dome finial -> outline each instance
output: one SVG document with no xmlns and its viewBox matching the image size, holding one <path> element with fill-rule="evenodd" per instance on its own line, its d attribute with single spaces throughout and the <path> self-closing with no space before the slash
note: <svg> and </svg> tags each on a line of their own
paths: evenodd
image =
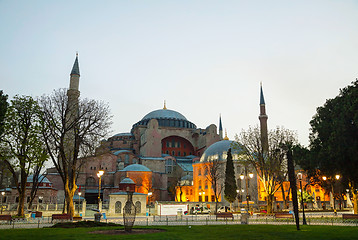
<svg viewBox="0 0 358 240">
<path fill-rule="evenodd" d="M 227 130 L 225 128 L 225 136 L 223 140 L 229 140 L 228 136 L 227 135 Z"/>
<path fill-rule="evenodd" d="M 163 109 L 166 110 L 167 109 L 166 104 L 166 100 L 164 100 L 164 105 Z"/>
</svg>

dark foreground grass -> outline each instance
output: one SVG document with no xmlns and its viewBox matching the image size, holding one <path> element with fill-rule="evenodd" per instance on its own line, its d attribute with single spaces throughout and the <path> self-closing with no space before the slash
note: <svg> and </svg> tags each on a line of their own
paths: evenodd
<svg viewBox="0 0 358 240">
<path fill-rule="evenodd" d="M 48 239 L 55 240 L 74 239 L 78 240 L 83 239 L 98 239 L 102 240 L 113 239 L 175 239 L 197 239 L 201 240 L 214 239 L 264 239 L 274 240 L 275 239 L 302 239 L 306 240 L 313 239 L 322 239 L 326 240 L 333 239 L 358 239 L 358 227 L 320 226 L 303 226 L 300 231 L 296 231 L 295 226 L 289 225 L 224 225 L 222 226 L 191 226 L 191 229 L 187 226 L 163 227 L 151 227 L 158 229 L 165 229 L 165 232 L 147 234 L 127 235 L 113 235 L 91 234 L 87 232 L 98 230 L 119 229 L 123 227 L 80 228 L 63 229 L 57 228 L 31 229 L 16 229 L 0 230 L 0 239 L 4 239 L 13 240 L 17 239 L 36 240 L 43 240 Z"/>
</svg>

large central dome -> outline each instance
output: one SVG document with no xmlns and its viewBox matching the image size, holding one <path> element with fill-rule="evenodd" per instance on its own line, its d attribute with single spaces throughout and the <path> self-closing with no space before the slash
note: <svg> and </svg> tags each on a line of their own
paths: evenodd
<svg viewBox="0 0 358 240">
<path fill-rule="evenodd" d="M 160 110 L 156 110 L 149 113 L 142 118 L 142 120 L 153 119 L 174 119 L 183 120 L 187 120 L 182 114 L 176 111 L 167 109 L 158 109 Z"/>
<path fill-rule="evenodd" d="M 133 127 L 140 126 L 146 126 L 151 119 L 156 119 L 158 122 L 159 126 L 164 127 L 188 128 L 192 129 L 196 129 L 196 125 L 187 120 L 185 116 L 178 112 L 173 110 L 170 110 L 165 108 L 163 109 L 155 110 L 145 115 L 140 121 L 133 125 Z"/>
</svg>

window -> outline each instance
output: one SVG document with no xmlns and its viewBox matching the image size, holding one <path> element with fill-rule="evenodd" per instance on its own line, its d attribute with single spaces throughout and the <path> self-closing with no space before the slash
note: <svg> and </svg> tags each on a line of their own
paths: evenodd
<svg viewBox="0 0 358 240">
<path fill-rule="evenodd" d="M 172 151 L 172 156 L 175 156 L 175 151 Z"/>
<path fill-rule="evenodd" d="M 165 164 L 166 169 L 166 173 L 172 173 L 174 165 L 174 161 L 171 159 L 167 159 L 166 162 L 166 166 Z"/>
<path fill-rule="evenodd" d="M 186 152 L 183 152 L 183 156 L 186 156 Z"/>
<path fill-rule="evenodd" d="M 208 196 L 205 196 L 205 202 L 208 202 Z"/>
<path fill-rule="evenodd" d="M 208 189 L 208 181 L 206 179 L 205 184 L 205 189 Z"/>
<path fill-rule="evenodd" d="M 202 196 L 199 196 L 199 202 L 202 202 Z"/>
<path fill-rule="evenodd" d="M 135 204 L 135 210 L 136 214 L 141 213 L 141 202 L 139 201 L 138 200 Z"/>
<path fill-rule="evenodd" d="M 115 213 L 121 213 L 121 210 L 122 206 L 121 208 L 122 205 L 120 201 L 117 201 L 115 204 Z"/>
<path fill-rule="evenodd" d="M 123 140 L 123 144 L 126 144 L 128 142 L 125 140 Z"/>
<path fill-rule="evenodd" d="M 211 202 L 215 202 L 215 196 L 213 195 L 211 195 Z"/>
<path fill-rule="evenodd" d="M 199 167 L 198 171 L 198 175 L 201 176 L 201 169 Z"/>
<path fill-rule="evenodd" d="M 168 140 L 166 143 L 167 148 L 168 147 L 170 147 L 170 142 Z"/>
<path fill-rule="evenodd" d="M 181 156 L 181 154 L 179 150 L 177 155 L 180 156 Z"/>
<path fill-rule="evenodd" d="M 169 154 L 169 152 L 170 151 L 166 150 L 166 154 Z"/>
<path fill-rule="evenodd" d="M 86 186 L 95 186 L 96 184 L 96 182 L 94 178 L 92 177 L 88 177 L 86 180 Z"/>
</svg>

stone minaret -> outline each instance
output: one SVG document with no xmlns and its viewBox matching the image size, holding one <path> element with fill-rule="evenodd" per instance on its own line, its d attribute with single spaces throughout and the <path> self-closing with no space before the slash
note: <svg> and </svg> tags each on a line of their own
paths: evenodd
<svg viewBox="0 0 358 240">
<path fill-rule="evenodd" d="M 80 95 L 79 86 L 79 80 L 80 76 L 78 60 L 78 53 L 76 53 L 76 57 L 70 76 L 70 83 L 69 88 L 67 92 L 69 103 L 78 105 L 78 99 Z"/>
<path fill-rule="evenodd" d="M 223 131 L 222 124 L 221 115 L 220 113 L 219 122 L 219 134 L 220 140 L 223 140 Z"/>
<path fill-rule="evenodd" d="M 264 152 L 268 152 L 268 132 L 267 121 L 268 117 L 266 114 L 265 102 L 262 88 L 262 84 L 260 84 L 260 113 L 259 117 L 260 123 L 261 137 L 261 141 L 262 147 Z"/>
<path fill-rule="evenodd" d="M 73 123 L 76 119 L 78 114 L 79 98 L 80 94 L 79 87 L 79 80 L 80 76 L 78 60 L 78 55 L 76 52 L 76 57 L 70 76 L 70 83 L 69 88 L 67 92 L 68 100 L 68 114 L 66 117 L 68 125 L 69 124 L 73 124 Z M 75 129 L 72 130 L 74 131 L 67 132 L 65 136 L 65 149 L 66 157 L 67 161 L 71 161 L 74 156 L 75 142 Z"/>
</svg>

